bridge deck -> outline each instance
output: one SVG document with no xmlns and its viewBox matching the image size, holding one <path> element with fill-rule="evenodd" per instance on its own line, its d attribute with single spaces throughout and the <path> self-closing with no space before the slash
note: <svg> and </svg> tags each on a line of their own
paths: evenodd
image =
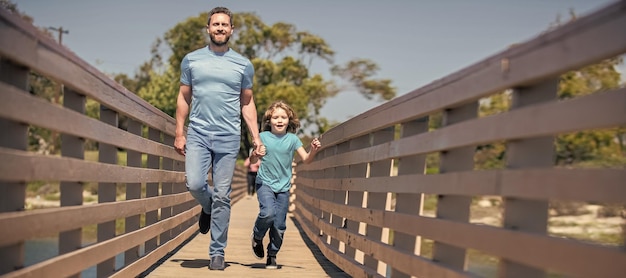
<svg viewBox="0 0 626 278">
<path fill-rule="evenodd" d="M 203 277 L 207 276 L 226 277 L 331 277 L 350 277 L 325 258 L 313 243 L 299 229 L 290 214 L 287 219 L 287 228 L 283 246 L 277 257 L 278 270 L 265 270 L 265 259 L 257 260 L 252 254 L 250 243 L 250 234 L 258 209 L 258 200 L 254 198 L 244 198 L 233 205 L 231 215 L 231 220 L 228 245 L 225 251 L 227 268 L 223 271 L 212 271 L 208 269 L 209 260 L 208 255 L 208 248 L 211 236 L 197 233 L 190 241 L 146 276 L 150 278 L 167 277 Z M 267 245 L 268 240 L 266 236 L 264 245 Z"/>
</svg>

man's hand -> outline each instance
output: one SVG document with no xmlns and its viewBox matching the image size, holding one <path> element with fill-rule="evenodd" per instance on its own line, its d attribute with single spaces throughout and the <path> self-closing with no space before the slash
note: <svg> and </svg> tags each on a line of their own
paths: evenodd
<svg viewBox="0 0 626 278">
<path fill-rule="evenodd" d="M 185 153 L 186 137 L 184 136 L 176 136 L 174 144 L 174 147 L 177 153 L 178 153 L 181 155 L 185 156 L 186 152 Z"/>
<path fill-rule="evenodd" d="M 255 144 L 254 153 L 255 156 L 259 157 L 259 158 L 264 156 L 266 153 L 266 148 L 261 142 L 259 145 Z"/>
</svg>

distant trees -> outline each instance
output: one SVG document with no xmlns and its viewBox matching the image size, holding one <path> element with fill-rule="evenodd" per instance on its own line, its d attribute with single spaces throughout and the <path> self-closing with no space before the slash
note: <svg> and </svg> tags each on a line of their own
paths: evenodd
<svg viewBox="0 0 626 278">
<path fill-rule="evenodd" d="M 600 164 L 604 166 L 626 164 L 626 152 L 623 140 L 626 133 L 626 127 L 615 127 L 609 129 L 579 132 L 558 136 L 556 144 L 557 163 L 562 165 L 581 164 Z M 573 98 L 611 89 L 617 89 L 620 85 L 620 73 L 616 70 L 616 66 L 622 62 L 622 58 L 612 58 L 579 70 L 571 71 L 561 76 L 559 86 L 559 99 L 564 99 Z"/>
<path fill-rule="evenodd" d="M 557 136 L 555 144 L 556 150 L 555 165 L 599 166 L 608 167 L 626 165 L 626 153 L 624 141 L 626 134 L 626 127 L 614 127 L 608 129 L 570 133 Z M 600 92 L 621 87 L 621 77 L 616 67 L 623 62 L 621 57 L 615 57 L 580 69 L 571 71 L 560 76 L 558 91 L 558 99 L 563 100 Z M 503 142 L 478 147 L 476 158 L 476 167 L 482 169 L 502 168 L 504 164 L 503 160 L 506 150 Z M 484 116 L 506 111 L 510 108 L 511 94 L 507 91 L 492 96 L 482 101 L 479 108 L 479 115 Z M 571 20 L 575 20 L 576 16 L 572 11 Z"/>
</svg>

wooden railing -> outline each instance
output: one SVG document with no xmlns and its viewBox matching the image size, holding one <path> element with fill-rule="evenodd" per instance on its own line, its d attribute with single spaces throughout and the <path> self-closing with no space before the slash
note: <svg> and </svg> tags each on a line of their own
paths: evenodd
<svg viewBox="0 0 626 278">
<path fill-rule="evenodd" d="M 172 147 L 175 129 L 175 120 L 127 90 L 21 19 L 0 8 L 0 242 L 0 277 L 65 277 L 79 274 L 83 271 L 97 265 L 97 276 L 134 277 L 147 269 L 197 232 L 197 218 L 200 208 L 187 192 L 184 181 L 184 157 L 177 154 Z M 25 211 L 26 187 L 31 182 L 60 183 L 60 207 Z M 61 155 L 46 155 L 28 151 L 28 132 L 34 126 L 60 135 L 61 143 Z M 58 241 L 58 254 L 31 265 L 24 265 L 25 242 L 42 237 L 51 237 Z M 62 85 L 62 106 L 37 96 L 29 85 L 33 73 Z M 245 196 L 246 174 L 240 168 L 236 174 L 232 196 L 233 203 Z M 83 204 L 84 183 L 97 183 L 98 204 Z M 98 162 L 85 160 L 85 141 L 97 143 Z M 99 120 L 86 115 L 86 99 L 94 100 L 99 106 Z M 97 225 L 97 239 L 93 242 L 86 242 L 82 229 Z M 126 165 L 118 165 L 118 152 L 126 155 Z M 121 116 L 127 119 L 126 130 L 117 127 Z M 116 231 L 116 222 L 124 222 L 124 232 Z M 126 189 L 121 199 L 116 191 L 121 186 Z"/>
<path fill-rule="evenodd" d="M 546 273 L 579 277 L 623 277 L 626 272 L 626 253 L 622 238 L 620 247 L 553 236 L 548 232 L 549 203 L 554 200 L 605 203 L 622 205 L 626 204 L 626 171 L 623 167 L 592 169 L 556 167 L 555 162 L 555 138 L 560 134 L 626 126 L 626 89 L 622 88 L 566 100 L 557 100 L 559 75 L 626 53 L 626 1 L 619 1 L 594 13 L 497 54 L 437 81 L 370 110 L 333 128 L 322 136 L 323 150 L 311 164 L 296 166 L 294 213 L 306 233 L 320 248 L 325 256 L 353 277 L 472 277 L 481 275 L 468 270 L 468 253 L 477 251 L 497 260 L 495 272 L 498 277 L 545 277 Z M 478 224 L 470 221 L 473 199 L 494 195 L 502 201 L 501 223 L 493 225 Z M 503 142 L 506 147 L 505 169 L 475 170 L 474 159 L 477 147 Z M 507 112 L 484 117 L 477 116 L 480 100 L 506 91 L 512 94 L 512 106 Z M 436 205 L 433 217 L 423 213 L 424 196 L 434 196 Z M 425 173 L 427 155 L 439 157 L 438 173 Z M 429 117 L 443 117 L 442 127 L 429 131 Z M 432 242 L 432 252 L 422 255 L 420 245 Z"/>
</svg>

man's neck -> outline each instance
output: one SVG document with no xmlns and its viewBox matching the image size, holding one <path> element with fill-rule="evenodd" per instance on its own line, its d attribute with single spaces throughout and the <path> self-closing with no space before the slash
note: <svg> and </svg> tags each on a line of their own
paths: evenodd
<svg viewBox="0 0 626 278">
<path fill-rule="evenodd" d="M 209 43 L 209 49 L 214 52 L 223 53 L 229 50 L 228 44 L 225 44 L 221 46 L 218 46 L 212 43 Z"/>
</svg>

